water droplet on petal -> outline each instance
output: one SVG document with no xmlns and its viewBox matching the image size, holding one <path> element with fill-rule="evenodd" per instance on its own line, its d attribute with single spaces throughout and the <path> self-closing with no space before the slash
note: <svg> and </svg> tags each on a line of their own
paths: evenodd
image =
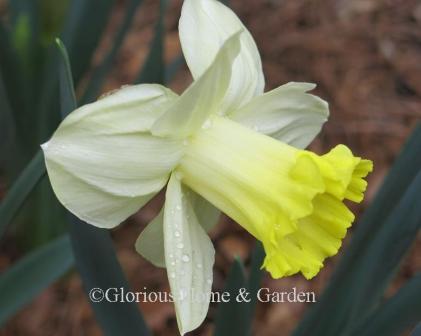
<svg viewBox="0 0 421 336">
<path fill-rule="evenodd" d="M 177 246 L 177 248 L 182 249 L 184 246 L 184 244 L 182 243 L 178 243 Z"/>
<path fill-rule="evenodd" d="M 207 119 L 202 126 L 202 129 L 209 129 L 212 125 L 212 121 L 209 119 Z"/>
<path fill-rule="evenodd" d="M 182 261 L 187 263 L 188 262 L 190 261 L 190 257 L 186 254 L 185 253 L 182 257 Z"/>
<path fill-rule="evenodd" d="M 175 237 L 180 237 L 180 232 L 179 231 L 175 231 L 175 234 L 174 232 Z"/>
<path fill-rule="evenodd" d="M 211 280 L 210 278 L 206 280 L 208 284 L 212 284 L 212 278 Z"/>
<path fill-rule="evenodd" d="M 198 263 L 197 266 L 197 268 L 201 269 L 203 267 L 201 263 Z"/>
<path fill-rule="evenodd" d="M 174 279 L 176 275 L 174 274 L 176 273 L 172 272 L 170 274 L 170 278 Z"/>
<path fill-rule="evenodd" d="M 180 211 L 182 209 L 181 205 L 177 205 L 176 208 L 176 210 Z"/>
</svg>

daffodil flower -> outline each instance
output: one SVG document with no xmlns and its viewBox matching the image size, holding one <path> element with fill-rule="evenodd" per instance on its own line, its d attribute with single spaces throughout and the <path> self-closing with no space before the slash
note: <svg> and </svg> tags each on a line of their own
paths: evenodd
<svg viewBox="0 0 421 336">
<path fill-rule="evenodd" d="M 252 36 L 231 10 L 215 0 L 184 0 L 179 29 L 183 52 L 195 81 L 179 96 L 167 88 L 151 84 L 128 86 L 91 104 L 80 107 L 66 118 L 43 148 L 50 181 L 59 200 L 67 209 L 86 222 L 101 228 L 112 228 L 137 211 L 166 185 L 165 207 L 142 233 L 136 243 L 136 250 L 157 266 L 166 267 L 170 285 L 174 298 L 179 329 L 182 334 L 197 328 L 205 317 L 208 309 L 215 252 L 207 233 L 217 219 L 220 210 L 232 218 L 263 243 L 266 254 L 263 266 L 275 279 L 301 272 L 308 280 L 317 274 L 326 258 L 336 254 L 354 217 L 342 201 L 346 199 L 360 203 L 366 187 L 365 177 L 372 169 L 371 161 L 355 157 L 346 146 L 340 144 L 322 157 L 304 149 L 319 132 L 328 115 L 328 103 L 308 93 L 316 85 L 305 83 L 289 83 L 264 94 L 264 79 L 260 57 Z"/>
</svg>

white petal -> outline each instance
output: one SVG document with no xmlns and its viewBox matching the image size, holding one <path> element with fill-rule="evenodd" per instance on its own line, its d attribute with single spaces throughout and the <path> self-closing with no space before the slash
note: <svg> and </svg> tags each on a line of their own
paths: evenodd
<svg viewBox="0 0 421 336">
<path fill-rule="evenodd" d="M 212 279 L 212 269 L 214 262 L 214 248 L 208 236 L 199 223 L 190 203 L 183 195 L 185 193 L 179 181 L 173 174 L 170 179 L 167 189 L 164 216 L 165 261 L 170 285 L 174 300 L 179 330 L 182 335 L 198 327 L 203 321 L 208 311 Z"/>
<path fill-rule="evenodd" d="M 162 209 L 158 215 L 149 223 L 141 233 L 138 238 L 135 245 L 136 251 L 153 264 L 157 267 L 161 267 L 165 268 L 164 241 L 163 225 L 163 221 L 164 209 Z"/>
<path fill-rule="evenodd" d="M 273 137 L 298 148 L 303 148 L 307 147 L 320 131 L 323 124 L 327 120 L 329 113 L 328 104 L 323 100 L 306 92 L 315 88 L 315 84 L 305 83 L 297 83 L 291 82 L 255 98 L 244 107 L 232 113 L 229 117 L 255 130 Z"/>
<path fill-rule="evenodd" d="M 244 33 L 241 36 L 241 50 L 233 65 L 233 72 L 228 92 L 221 109 L 221 113 L 234 110 L 245 104 L 253 97 L 262 94 L 265 86 L 260 55 L 252 36 L 233 11 L 218 1 L 212 0 L 185 0 L 183 6 L 179 26 L 180 38 L 184 55 L 194 78 L 200 77 L 204 71 L 208 68 L 224 41 L 236 31 L 243 29 Z"/>
<path fill-rule="evenodd" d="M 225 42 L 219 51 L 210 67 L 186 90 L 152 126 L 152 133 L 160 136 L 185 137 L 194 133 L 204 122 L 211 114 L 218 113 L 230 81 L 231 75 L 232 63 L 239 51 L 239 40 L 242 32 L 238 31 Z"/>
<path fill-rule="evenodd" d="M 188 188 L 188 187 L 184 186 L 184 189 L 188 189 L 190 197 L 189 198 L 192 205 L 197 216 L 198 220 L 200 224 L 205 230 L 207 232 L 211 231 L 215 226 L 218 222 L 221 213 L 218 209 L 205 199 L 201 196 Z"/>
<path fill-rule="evenodd" d="M 77 178 L 61 166 L 47 159 L 46 162 L 47 169 L 52 186 L 55 193 L 60 202 L 71 212 L 78 217 L 88 223 L 101 228 L 112 228 L 114 227 L 136 212 L 154 196 L 154 192 L 147 195 L 134 197 L 120 196 L 105 192 L 100 189 L 88 184 Z"/>
<path fill-rule="evenodd" d="M 151 120 L 155 118 L 152 113 L 161 114 L 161 110 L 173 100 L 174 96 L 158 86 L 147 85 L 126 88 L 95 103 L 83 106 L 72 113 L 59 127 L 50 141 L 43 146 L 48 174 L 53 188 L 58 198 L 67 209 L 82 219 L 96 226 L 109 228 L 117 225 L 140 208 L 154 194 L 166 184 L 171 171 L 176 165 L 182 154 L 183 144 L 179 141 L 155 137 L 146 131 Z"/>
<path fill-rule="evenodd" d="M 61 125 L 62 127 L 68 124 L 75 124 L 89 115 L 91 125 L 96 127 L 100 127 L 103 133 L 110 132 L 118 132 L 122 129 L 128 132 L 137 132 L 150 130 L 151 126 L 155 121 L 174 101 L 178 97 L 175 93 L 168 89 L 160 85 L 154 84 L 142 84 L 138 85 L 130 85 L 124 86 L 120 89 L 113 91 L 102 96 L 96 102 L 82 106 L 68 116 Z"/>
<path fill-rule="evenodd" d="M 155 266 L 165 268 L 164 238 L 163 233 L 163 208 L 159 213 L 145 228 L 141 233 L 138 238 L 135 245 L 136 251 Z M 189 201 L 193 208 L 199 223 L 207 232 L 213 229 L 218 222 L 220 215 L 220 211 L 205 199 L 185 186 L 182 188 L 185 191 L 184 196 Z"/>
</svg>

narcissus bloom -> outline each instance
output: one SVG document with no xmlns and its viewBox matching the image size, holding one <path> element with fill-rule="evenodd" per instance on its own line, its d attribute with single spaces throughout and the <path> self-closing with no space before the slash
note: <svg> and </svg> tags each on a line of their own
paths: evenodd
<svg viewBox="0 0 421 336">
<path fill-rule="evenodd" d="M 215 0 L 185 0 L 179 26 L 182 48 L 195 82 L 180 96 L 159 85 L 147 84 L 126 87 L 92 104 L 82 106 L 67 117 L 43 148 L 51 184 L 58 198 L 67 209 L 88 223 L 103 228 L 112 228 L 137 211 L 166 185 L 166 203 L 158 217 L 148 225 L 137 240 L 136 250 L 157 266 L 166 267 L 171 289 L 174 295 L 179 329 L 182 334 L 199 326 L 207 312 L 211 287 L 214 249 L 206 232 L 216 221 L 220 210 L 232 218 L 263 243 L 266 255 L 263 266 L 275 279 L 300 272 L 309 279 L 318 273 L 325 258 L 336 254 L 354 217 L 342 201 L 346 199 L 360 203 L 366 187 L 365 177 L 372 169 L 372 162 L 354 156 L 346 146 L 340 144 L 322 157 L 304 149 L 319 132 L 328 115 L 328 103 L 308 93 L 316 85 L 305 83 L 290 83 L 263 94 L 264 78 L 259 54 L 251 35 L 231 10 Z"/>
</svg>

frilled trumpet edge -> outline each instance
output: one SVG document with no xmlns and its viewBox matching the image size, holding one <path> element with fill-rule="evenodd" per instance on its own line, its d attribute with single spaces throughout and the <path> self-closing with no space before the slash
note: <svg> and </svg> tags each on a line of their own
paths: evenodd
<svg viewBox="0 0 421 336">
<path fill-rule="evenodd" d="M 285 235 L 275 234 L 275 239 L 269 242 L 264 243 L 266 256 L 263 266 L 271 273 L 272 277 L 277 278 L 294 274 L 300 272 L 308 279 L 314 277 L 323 266 L 323 262 L 326 258 L 337 254 L 348 229 L 352 224 L 355 217 L 343 202 L 346 199 L 356 202 L 361 202 L 367 185 L 364 179 L 373 168 L 372 162 L 354 156 L 346 146 L 340 145 L 321 157 L 309 152 L 303 152 L 298 154 L 297 166 L 290 174 L 295 175 L 303 157 L 310 158 L 317 167 L 325 185 L 325 192 L 316 195 L 313 200 L 313 213 L 297 221 L 297 230 L 291 234 Z"/>
<path fill-rule="evenodd" d="M 324 259 L 337 253 L 348 228 L 354 220 L 354 216 L 342 201 L 346 199 L 361 202 L 367 184 L 364 178 L 372 169 L 371 161 L 355 157 L 346 146 L 339 145 L 326 154 L 321 156 L 305 150 L 300 150 L 261 134 L 221 117 L 213 117 L 204 124 L 202 129 L 189 139 L 186 151 L 177 169 L 177 173 L 184 183 L 207 199 L 225 213 L 236 221 L 263 243 L 266 253 L 266 257 L 262 267 L 266 268 L 275 279 L 300 272 L 308 279 L 316 275 L 322 266 Z"/>
</svg>

